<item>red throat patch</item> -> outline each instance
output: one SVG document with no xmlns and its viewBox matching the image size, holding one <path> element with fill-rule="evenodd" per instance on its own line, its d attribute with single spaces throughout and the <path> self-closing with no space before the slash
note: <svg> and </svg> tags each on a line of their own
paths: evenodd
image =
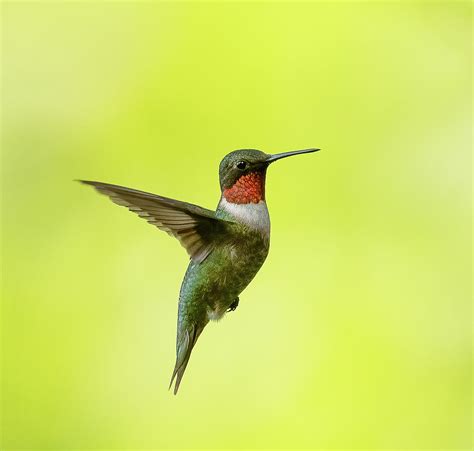
<svg viewBox="0 0 474 451">
<path fill-rule="evenodd" d="M 231 188 L 225 189 L 223 193 L 224 198 L 229 202 L 239 204 L 257 203 L 265 199 L 265 195 L 264 191 L 265 187 L 265 172 L 252 172 L 240 177 Z"/>
</svg>

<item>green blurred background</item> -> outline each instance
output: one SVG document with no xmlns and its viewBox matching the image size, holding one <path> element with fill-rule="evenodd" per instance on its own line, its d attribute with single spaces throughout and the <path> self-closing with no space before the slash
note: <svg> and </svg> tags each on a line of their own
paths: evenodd
<svg viewBox="0 0 474 451">
<path fill-rule="evenodd" d="M 470 287 L 471 4 L 467 2 L 423 3 L 251 3 L 132 3 L 3 3 L 3 218 L 3 448 L 471 448 Z M 215 208 L 219 196 L 217 166 L 227 151 L 248 147 L 274 152 L 319 146 L 322 152 L 282 161 L 268 171 L 267 195 L 272 221 L 272 248 L 265 266 L 242 296 L 238 310 L 207 328 L 198 343 L 177 397 L 166 391 L 174 361 L 175 323 L 179 287 L 188 258 L 177 242 L 72 179 L 82 178 L 113 182 Z"/>
</svg>

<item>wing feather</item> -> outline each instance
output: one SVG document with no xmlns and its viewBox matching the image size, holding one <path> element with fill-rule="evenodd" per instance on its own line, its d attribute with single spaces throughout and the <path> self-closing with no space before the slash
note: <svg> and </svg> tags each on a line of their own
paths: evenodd
<svg viewBox="0 0 474 451">
<path fill-rule="evenodd" d="M 177 238 L 193 260 L 197 262 L 201 262 L 209 255 L 217 241 L 224 239 L 226 230 L 233 223 L 215 217 L 215 212 L 195 205 L 117 185 L 99 182 L 81 180 L 80 182 L 92 186 L 100 193 L 106 195 L 115 203 L 128 209 L 158 228 Z"/>
</svg>

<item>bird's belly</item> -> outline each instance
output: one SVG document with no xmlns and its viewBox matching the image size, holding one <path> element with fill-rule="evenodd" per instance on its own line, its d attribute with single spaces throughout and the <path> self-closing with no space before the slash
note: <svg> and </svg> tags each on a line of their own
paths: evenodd
<svg viewBox="0 0 474 451">
<path fill-rule="evenodd" d="M 252 280 L 262 265 L 268 253 L 268 246 L 262 245 L 253 247 L 252 251 L 235 246 L 229 246 L 215 251 L 203 262 L 199 264 L 191 262 L 186 273 L 180 293 L 180 315 L 193 315 L 206 316 L 208 320 L 216 320 L 222 317 L 228 308 Z"/>
<path fill-rule="evenodd" d="M 227 255 L 218 262 L 218 269 L 215 274 L 214 283 L 216 289 L 220 290 L 224 293 L 228 293 L 228 297 L 231 298 L 231 302 L 242 292 L 255 276 L 263 264 L 268 253 L 268 249 L 260 249 L 250 252 L 245 249 L 240 249 L 237 247 L 231 247 L 227 250 Z"/>
</svg>

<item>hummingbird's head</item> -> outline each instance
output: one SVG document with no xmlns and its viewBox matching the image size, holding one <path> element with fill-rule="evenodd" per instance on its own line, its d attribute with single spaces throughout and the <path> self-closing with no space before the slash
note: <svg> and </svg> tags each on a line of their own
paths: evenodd
<svg viewBox="0 0 474 451">
<path fill-rule="evenodd" d="M 239 204 L 257 203 L 265 199 L 265 182 L 266 170 L 271 163 L 280 159 L 294 155 L 305 153 L 315 152 L 320 149 L 307 149 L 276 154 L 267 154 L 261 151 L 254 149 L 243 149 L 236 150 L 226 155 L 221 162 L 219 169 L 220 184 L 222 192 L 222 196 L 229 202 Z"/>
</svg>

